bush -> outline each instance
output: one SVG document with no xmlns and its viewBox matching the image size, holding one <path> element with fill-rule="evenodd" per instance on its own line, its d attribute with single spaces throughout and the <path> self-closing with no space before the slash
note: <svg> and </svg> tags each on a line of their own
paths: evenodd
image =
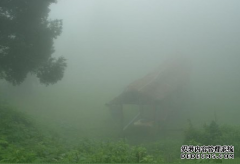
<svg viewBox="0 0 240 164">
<path fill-rule="evenodd" d="M 53 137 L 53 136 L 47 133 L 44 136 L 36 125 L 33 120 L 32 120 L 25 114 L 15 110 L 6 104 L 0 104 L 0 162 L 12 162 L 16 163 L 23 162 L 36 162 L 34 161 L 43 162 L 54 162 L 60 153 L 59 151 L 63 151 L 63 148 L 59 142 L 57 142 L 57 137 Z"/>
<path fill-rule="evenodd" d="M 153 156 L 147 154 L 147 149 L 141 146 L 131 146 L 124 141 L 122 140 L 117 142 L 105 141 L 100 142 L 100 141 L 87 140 L 83 140 L 76 148 L 69 152 L 70 153 L 65 154 L 63 159 L 61 162 L 81 162 L 102 163 L 128 163 L 132 162 L 137 163 L 156 162 L 153 158 Z"/>
<path fill-rule="evenodd" d="M 181 163 L 182 162 L 194 162 L 201 163 L 205 162 L 210 163 L 215 162 L 220 163 L 224 161 L 219 159 L 217 160 L 180 160 L 180 149 L 181 145 L 234 145 L 234 151 L 235 160 L 240 159 L 240 128 L 231 126 L 220 126 L 213 122 L 208 125 L 204 125 L 202 129 L 195 129 L 190 122 L 189 127 L 185 132 L 185 139 L 183 143 L 171 140 L 162 140 L 144 145 L 135 146 L 128 144 L 126 140 L 114 141 L 99 141 L 87 139 L 79 141 L 78 143 L 72 143 L 77 146 L 72 147 L 65 141 L 61 140 L 58 134 L 44 130 L 42 130 L 25 114 L 15 110 L 6 104 L 0 104 L 0 162 L 10 163 L 50 162 L 79 163 L 77 162 L 92 163 L 150 163 L 173 162 Z"/>
<path fill-rule="evenodd" d="M 184 145 L 192 145 L 196 146 L 196 145 L 200 146 L 205 145 L 205 146 L 212 145 L 212 146 L 219 145 L 223 146 L 226 145 L 230 145 L 234 146 L 234 158 L 240 158 L 240 129 L 239 127 L 227 126 L 226 125 L 220 126 L 215 123 L 217 122 L 212 121 L 209 125 L 205 124 L 202 130 L 193 128 L 193 127 L 190 123 L 190 125 L 188 129 L 185 133 L 185 138 Z M 222 163 L 222 159 L 214 159 L 216 160 L 210 159 L 212 160 L 198 160 L 196 161 L 205 162 L 213 162 Z"/>
<path fill-rule="evenodd" d="M 59 136 L 52 133 L 44 133 L 37 128 L 36 124 L 28 117 L 24 114 L 20 112 L 13 109 L 6 105 L 0 105 L 0 162 L 11 162 L 15 163 L 26 162 L 84 162 L 115 163 L 127 163 L 132 162 L 139 163 L 156 162 L 153 158 L 153 156 L 147 154 L 146 148 L 139 146 L 132 146 L 128 144 L 122 140 L 117 142 L 105 141 L 84 140 L 80 142 L 75 148 L 71 148 L 67 146 L 63 141 L 59 140 Z"/>
</svg>

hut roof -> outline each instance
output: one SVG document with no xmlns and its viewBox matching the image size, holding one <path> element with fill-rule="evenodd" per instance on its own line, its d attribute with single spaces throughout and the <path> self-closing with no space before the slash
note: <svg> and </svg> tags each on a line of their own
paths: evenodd
<svg viewBox="0 0 240 164">
<path fill-rule="evenodd" d="M 139 94 L 149 98 L 153 100 L 161 100 L 182 86 L 188 81 L 190 72 L 190 68 L 189 63 L 187 60 L 181 59 L 175 59 L 166 62 L 162 65 L 161 65 L 156 69 L 142 78 L 135 81 L 129 85 L 126 89 L 126 91 L 131 91 L 133 90 L 138 92 Z"/>
</svg>

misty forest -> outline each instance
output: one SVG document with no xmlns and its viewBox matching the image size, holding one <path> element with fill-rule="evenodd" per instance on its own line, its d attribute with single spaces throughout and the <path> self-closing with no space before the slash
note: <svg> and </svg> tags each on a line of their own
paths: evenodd
<svg viewBox="0 0 240 164">
<path fill-rule="evenodd" d="M 227 163 L 240 161 L 240 19 L 239 0 L 133 0 L 0 0 L 0 162 L 8 163 L 45 162 L 88 163 L 184 163 L 188 162 L 201 163 Z M 211 158 L 197 158 L 197 152 L 191 152 L 190 147 L 217 146 L 221 145 L 221 154 L 215 151 L 210 154 Z M 195 159 L 187 159 L 187 153 L 182 149 L 188 147 L 189 152 L 196 156 Z"/>
</svg>

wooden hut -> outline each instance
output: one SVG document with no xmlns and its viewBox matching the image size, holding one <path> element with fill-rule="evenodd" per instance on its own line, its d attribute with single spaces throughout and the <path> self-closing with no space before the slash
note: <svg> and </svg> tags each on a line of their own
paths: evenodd
<svg viewBox="0 0 240 164">
<path fill-rule="evenodd" d="M 180 99 L 182 97 L 178 97 L 182 91 L 184 87 L 189 80 L 189 76 L 191 71 L 190 65 L 188 60 L 181 58 L 174 58 L 176 59 L 169 60 L 145 76 L 133 82 L 129 85 L 126 88 L 122 93 L 114 98 L 106 104 L 109 108 L 112 115 L 115 120 L 120 124 L 123 131 L 133 125 L 138 126 L 144 126 L 148 127 L 153 126 L 158 129 L 159 124 L 164 124 L 164 122 L 167 118 L 170 112 L 175 109 L 174 104 L 175 101 Z M 124 123 L 123 106 L 125 104 L 134 104 L 139 106 L 139 111 L 135 117 L 133 117 L 131 121 L 126 124 Z"/>
</svg>

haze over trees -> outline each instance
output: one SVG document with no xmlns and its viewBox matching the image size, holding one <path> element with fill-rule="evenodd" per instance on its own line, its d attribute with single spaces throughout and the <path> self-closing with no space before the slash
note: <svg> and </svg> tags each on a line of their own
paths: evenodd
<svg viewBox="0 0 240 164">
<path fill-rule="evenodd" d="M 240 60 L 240 0 L 223 1 L 215 0 L 208 1 L 194 0 L 84 0 L 0 0 L 0 163 L 109 163 L 214 163 L 226 163 L 225 155 L 234 156 L 234 163 L 240 163 Z M 195 152 L 185 152 L 190 148 L 184 145 L 200 146 L 217 145 L 216 149 L 226 149 L 225 144 L 231 151 L 219 153 L 208 153 L 213 159 L 180 159 L 189 155 L 195 155 Z"/>
<path fill-rule="evenodd" d="M 53 20 L 48 20 L 48 15 L 50 11 L 49 5 L 56 2 L 56 0 L 1 0 L 0 3 L 0 79 L 4 79 L 9 82 L 15 85 L 22 83 L 28 74 L 35 74 L 39 78 L 40 82 L 47 85 L 55 83 L 62 79 L 66 65 L 65 58 L 61 57 L 57 58 L 52 57 L 54 50 L 54 40 L 61 34 L 62 28 L 62 21 L 57 19 Z"/>
</svg>

